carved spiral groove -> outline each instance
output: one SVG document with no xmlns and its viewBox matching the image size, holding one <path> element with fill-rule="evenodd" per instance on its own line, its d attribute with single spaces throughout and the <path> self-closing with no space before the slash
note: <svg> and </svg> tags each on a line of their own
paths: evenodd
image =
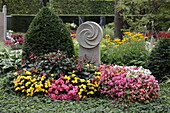
<svg viewBox="0 0 170 113">
<path fill-rule="evenodd" d="M 76 34 L 76 38 L 80 45 L 85 48 L 93 48 L 97 46 L 100 42 L 102 40 L 103 34 L 102 28 L 97 24 L 98 23 L 87 21 L 89 22 L 86 22 L 80 25 L 77 30 Z"/>
</svg>

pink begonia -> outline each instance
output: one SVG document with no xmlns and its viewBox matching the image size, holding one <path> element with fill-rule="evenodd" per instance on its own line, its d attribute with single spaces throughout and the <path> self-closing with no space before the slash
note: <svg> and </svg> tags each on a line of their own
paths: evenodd
<svg viewBox="0 0 170 113">
<path fill-rule="evenodd" d="M 156 98 L 161 95 L 159 94 L 160 88 L 158 82 L 152 74 L 151 76 L 151 72 L 148 70 L 141 67 L 131 66 L 118 66 L 102 64 L 101 66 L 100 64 L 100 73 L 101 71 L 100 82 L 101 84 L 99 88 L 101 93 L 105 94 L 109 94 L 112 98 L 118 98 L 118 100 L 135 101 L 152 100 L 150 99 Z"/>
<path fill-rule="evenodd" d="M 58 99 L 71 100 L 71 99 L 80 100 L 79 95 L 77 94 L 79 89 L 78 86 L 74 86 L 71 84 L 70 84 L 68 80 L 63 80 L 63 79 L 62 75 L 60 78 L 54 81 L 53 82 L 51 86 L 52 87 L 48 89 L 48 94 L 51 98 L 56 99 Z"/>
</svg>

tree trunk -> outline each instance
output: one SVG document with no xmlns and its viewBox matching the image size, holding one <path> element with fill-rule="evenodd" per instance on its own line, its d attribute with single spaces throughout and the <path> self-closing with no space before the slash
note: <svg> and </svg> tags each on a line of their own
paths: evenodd
<svg viewBox="0 0 170 113">
<path fill-rule="evenodd" d="M 115 0 L 114 13 L 115 17 L 114 15 L 114 38 L 117 38 L 122 39 L 122 36 L 123 34 L 121 30 L 123 27 L 123 17 L 120 15 L 122 11 L 121 10 L 117 10 L 118 0 Z"/>
</svg>

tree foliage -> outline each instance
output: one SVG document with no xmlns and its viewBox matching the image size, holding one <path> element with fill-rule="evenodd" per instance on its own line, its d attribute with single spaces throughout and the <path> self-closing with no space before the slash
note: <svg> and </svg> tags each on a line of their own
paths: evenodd
<svg viewBox="0 0 170 113">
<path fill-rule="evenodd" d="M 148 28 L 149 29 L 151 29 L 151 23 L 154 21 L 155 24 L 154 25 L 157 30 L 163 30 L 163 31 L 167 30 L 167 27 L 170 26 L 170 22 L 168 19 L 170 14 L 170 10 L 168 10 L 170 7 L 170 1 L 164 0 L 130 0 L 132 1 L 126 0 L 119 0 L 119 4 L 117 8 L 118 10 L 122 10 L 122 14 L 124 19 L 124 22 L 128 24 L 125 27 L 124 25 L 124 29 L 127 29 L 133 31 L 137 31 L 144 32 L 144 28 L 145 24 Z"/>
</svg>

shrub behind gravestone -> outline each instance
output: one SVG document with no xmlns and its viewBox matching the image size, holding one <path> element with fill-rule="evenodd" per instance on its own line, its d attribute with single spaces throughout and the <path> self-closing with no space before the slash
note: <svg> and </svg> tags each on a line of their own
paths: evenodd
<svg viewBox="0 0 170 113">
<path fill-rule="evenodd" d="M 160 39 L 159 43 L 156 46 L 152 51 L 151 55 L 150 56 L 147 64 L 147 68 L 150 69 L 151 73 L 152 71 L 152 75 L 153 75 L 159 80 L 163 80 L 163 79 L 168 77 L 169 76 L 170 78 L 170 38 L 165 37 L 161 39 Z"/>
<path fill-rule="evenodd" d="M 54 14 L 54 12 L 50 9 L 46 7 L 42 9 L 41 9 L 37 15 L 33 20 L 29 27 L 28 32 L 27 30 L 26 36 L 24 40 L 23 51 L 23 56 L 26 57 L 27 57 L 32 53 L 37 56 L 43 54 L 50 53 L 48 52 L 53 52 L 59 50 L 66 52 L 69 57 L 72 57 L 70 56 L 74 55 L 74 48 L 72 40 L 69 32 L 60 18 Z"/>
</svg>

